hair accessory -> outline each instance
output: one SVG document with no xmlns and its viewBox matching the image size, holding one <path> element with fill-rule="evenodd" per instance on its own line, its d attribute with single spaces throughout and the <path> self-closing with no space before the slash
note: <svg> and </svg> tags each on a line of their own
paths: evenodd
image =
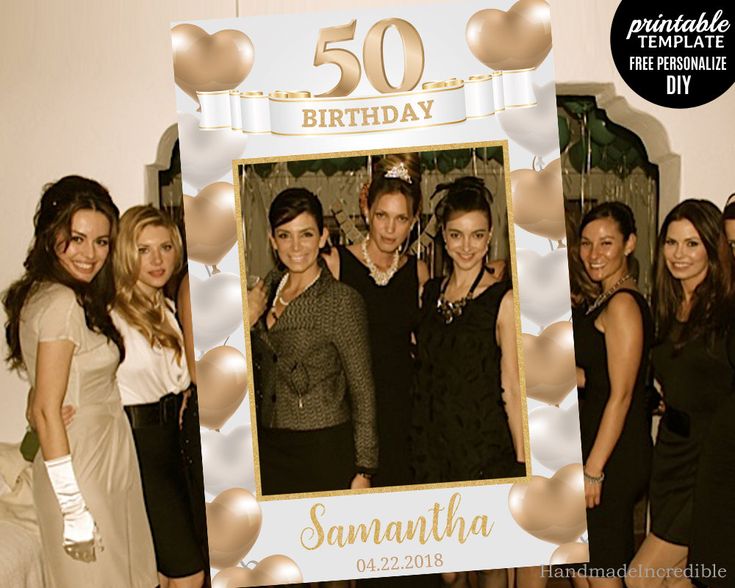
<svg viewBox="0 0 735 588">
<path fill-rule="evenodd" d="M 405 166 L 403 162 L 402 162 L 397 165 L 389 169 L 384 175 L 385 178 L 395 178 L 400 179 L 404 181 L 409 184 L 412 184 L 412 179 L 407 168 Z"/>
</svg>

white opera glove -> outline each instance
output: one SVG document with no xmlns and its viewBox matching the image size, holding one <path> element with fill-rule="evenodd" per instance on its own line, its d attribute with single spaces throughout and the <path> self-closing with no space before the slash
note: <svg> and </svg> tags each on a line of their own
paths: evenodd
<svg viewBox="0 0 735 588">
<path fill-rule="evenodd" d="M 44 462 L 46 467 L 51 484 L 60 506 L 64 524 L 63 537 L 63 546 L 66 553 L 74 559 L 87 562 L 96 561 L 95 544 L 98 538 L 95 522 L 87 507 L 78 485 L 73 469 L 71 455 L 66 455 L 61 457 Z"/>
</svg>

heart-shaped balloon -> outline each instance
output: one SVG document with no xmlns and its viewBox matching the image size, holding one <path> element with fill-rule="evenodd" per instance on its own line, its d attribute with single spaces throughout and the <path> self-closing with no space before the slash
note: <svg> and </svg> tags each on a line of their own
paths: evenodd
<svg viewBox="0 0 735 588">
<path fill-rule="evenodd" d="M 229 29 L 219 31 L 211 35 L 199 27 L 191 24 L 178 24 L 171 31 L 175 83 L 198 103 L 196 92 L 227 90 L 235 88 L 245 79 L 252 69 L 254 58 L 254 50 L 252 42 L 243 32 Z"/>
<path fill-rule="evenodd" d="M 574 350 L 573 328 L 569 321 L 555 323 L 547 327 L 538 337 L 524 332 L 522 336 L 525 370 L 525 379 L 527 395 L 532 398 L 550 404 L 559 405 L 576 384 L 576 368 Z"/>
<path fill-rule="evenodd" d="M 575 563 L 582 563 L 589 562 L 589 546 L 585 543 L 574 542 L 561 545 L 552 553 L 549 563 L 551 565 L 559 565 Z"/>
<path fill-rule="evenodd" d="M 209 494 L 216 495 L 231 487 L 238 487 L 248 489 L 255 489 L 251 430 L 249 425 L 237 427 L 227 435 L 216 430 L 201 430 L 202 459 L 205 489 Z"/>
<path fill-rule="evenodd" d="M 194 333 L 195 348 L 201 351 L 205 351 L 222 342 L 233 332 L 242 325 L 242 298 L 240 280 L 238 276 L 230 273 L 220 272 L 204 280 L 191 277 L 190 286 Z"/>
<path fill-rule="evenodd" d="M 303 582 L 303 578 L 299 568 L 288 556 L 275 554 L 262 559 L 253 569 L 237 567 L 227 568 L 219 572 L 213 579 L 212 588 L 235 588 L 256 586 L 290 584 Z"/>
<path fill-rule="evenodd" d="M 237 241 L 237 223 L 235 215 L 235 201 L 234 186 L 226 182 L 215 182 L 205 187 L 195 198 L 184 195 L 183 202 L 186 225 L 187 254 L 190 259 L 209 265 L 217 265 Z"/>
<path fill-rule="evenodd" d="M 529 232 L 551 239 L 560 240 L 566 238 L 564 210 L 564 201 L 561 177 L 561 164 L 560 159 L 555 159 L 540 172 L 530 169 L 521 169 L 512 171 L 510 175 L 513 200 L 513 222 Z"/>
<path fill-rule="evenodd" d="M 242 560 L 249 551 L 257 539 L 262 524 L 262 515 L 260 507 L 254 496 L 246 490 L 239 488 L 232 488 L 221 493 L 211 502 L 206 504 L 207 528 L 211 566 L 220 569 L 235 565 Z"/>
<path fill-rule="evenodd" d="M 244 400 L 247 390 L 247 363 L 245 358 L 239 350 L 228 346 L 218 346 L 208 351 L 197 363 L 196 367 L 199 398 L 200 425 L 210 429 L 220 429 L 233 414 Z"/>
<path fill-rule="evenodd" d="M 187 113 L 178 113 L 178 127 L 183 179 L 186 184 L 198 191 L 205 186 L 223 178 L 226 174 L 231 179 L 232 160 L 240 158 L 244 152 L 247 139 L 245 134 L 233 132 L 229 129 L 208 131 L 199 129 L 199 120 L 195 115 Z"/>
<path fill-rule="evenodd" d="M 557 153 L 559 149 L 557 116 L 556 95 L 556 87 L 553 81 L 543 86 L 533 85 L 534 91 L 537 98 L 537 105 L 532 108 L 510 108 L 498 113 L 498 119 L 501 126 L 511 140 L 522 146 L 536 156 L 549 156 L 553 153 Z"/>
<path fill-rule="evenodd" d="M 531 412 L 528 417 L 529 434 L 531 442 L 531 450 L 533 457 L 546 467 L 552 470 L 556 470 L 569 464 L 581 462 L 580 433 L 577 406 L 572 406 L 567 409 L 549 406 L 536 409 Z"/>
<path fill-rule="evenodd" d="M 506 12 L 495 9 L 485 9 L 474 14 L 469 20 L 466 27 L 466 40 L 471 51 L 476 58 L 488 67 L 495 70 L 519 70 L 536 67 L 545 59 L 551 48 L 551 18 L 549 5 L 543 0 L 519 0 Z"/>
<path fill-rule="evenodd" d="M 516 254 L 516 264 L 520 291 L 519 293 L 521 314 L 542 327 L 555 321 L 570 311 L 570 291 L 566 248 L 561 248 L 550 252 L 545 255 L 541 255 L 532 250 L 518 250 Z"/>
<path fill-rule="evenodd" d="M 513 485 L 509 494 L 509 509 L 516 523 L 529 533 L 542 540 L 558 544 L 573 542 L 582 535 L 586 528 L 586 512 L 583 477 L 581 464 L 571 464 L 561 469 L 551 478 L 532 476 L 529 481 L 518 482 Z"/>
</svg>

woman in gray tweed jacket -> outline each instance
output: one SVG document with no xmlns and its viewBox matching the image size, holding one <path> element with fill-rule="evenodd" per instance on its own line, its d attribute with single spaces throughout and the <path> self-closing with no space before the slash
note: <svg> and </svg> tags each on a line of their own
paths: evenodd
<svg viewBox="0 0 735 588">
<path fill-rule="evenodd" d="M 324 227 L 322 208 L 317 197 L 304 188 L 290 188 L 277 195 L 269 210 L 270 240 L 281 266 L 269 274 L 264 283 L 268 298 L 268 309 L 254 326 L 251 334 L 257 409 L 261 492 L 266 495 L 370 487 L 370 477 L 377 469 L 378 455 L 374 394 L 365 307 L 361 296 L 350 287 L 334 279 L 321 260 L 320 251 L 326 244 L 328 234 Z"/>
</svg>

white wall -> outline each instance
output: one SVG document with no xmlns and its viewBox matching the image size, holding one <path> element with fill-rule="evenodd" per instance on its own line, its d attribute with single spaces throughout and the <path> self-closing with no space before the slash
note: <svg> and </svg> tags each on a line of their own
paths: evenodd
<svg viewBox="0 0 735 588">
<path fill-rule="evenodd" d="M 43 2 L 39 0 L 3 0 L 0 6 L 0 80 L 3 129 L 0 135 L 0 159 L 3 171 L 0 198 L 2 212 L 0 290 L 18 276 L 32 232 L 31 219 L 43 183 L 71 173 L 87 175 L 106 184 L 122 209 L 143 202 L 144 166 L 154 161 L 159 137 L 175 120 L 174 94 L 170 55 L 169 21 L 310 10 L 343 9 L 347 6 L 368 6 L 363 0 L 164 0 L 126 0 Z M 684 111 L 656 107 L 635 96 L 618 76 L 609 51 L 609 28 L 618 0 L 552 0 L 555 55 L 559 91 L 566 93 L 585 90 L 597 96 L 612 118 L 638 131 L 662 171 L 662 208 L 688 196 L 707 197 L 720 204 L 735 187 L 735 100 L 735 89 L 709 105 Z M 18 441 L 22 435 L 26 386 L 17 376 L 0 367 L 0 441 Z M 392 4 L 391 0 L 371 1 L 369 6 Z M 418 0 L 402 0 L 406 4 L 425 5 Z"/>
</svg>

